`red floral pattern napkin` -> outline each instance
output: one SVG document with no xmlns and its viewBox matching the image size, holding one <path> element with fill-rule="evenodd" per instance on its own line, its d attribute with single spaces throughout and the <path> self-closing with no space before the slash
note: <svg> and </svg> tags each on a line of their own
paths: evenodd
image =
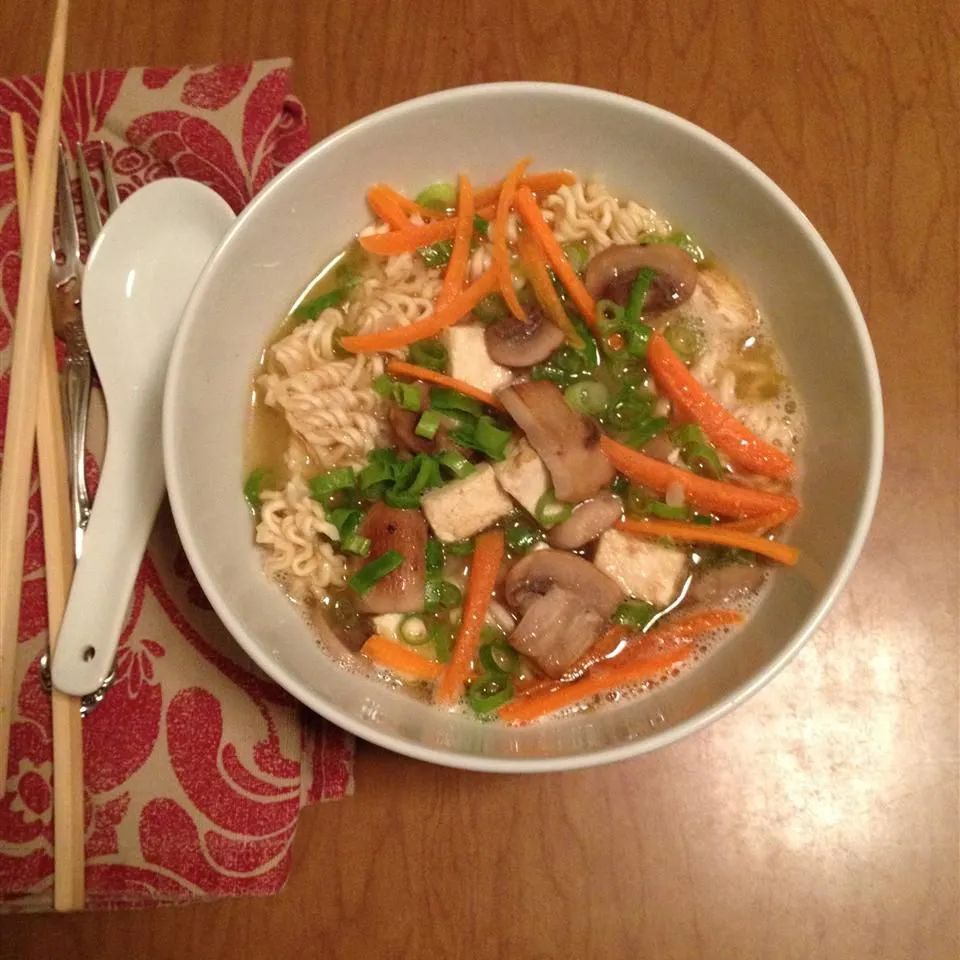
<svg viewBox="0 0 960 960">
<path fill-rule="evenodd" d="M 134 906 L 231 895 L 275 893 L 283 884 L 290 866 L 290 848 L 300 808 L 317 800 L 339 798 L 352 790 L 353 739 L 305 711 L 247 660 L 210 609 L 183 554 L 168 509 L 162 509 L 136 584 L 131 614 L 121 640 L 115 685 L 83 724 L 87 902 L 90 907 Z M 289 93 L 289 60 L 178 69 L 102 70 L 66 78 L 62 119 L 64 144 L 105 139 L 122 198 L 153 179 L 174 175 L 195 178 L 219 192 L 238 212 L 270 178 L 308 146 L 307 125 L 301 104 Z M 52 753 L 49 698 L 40 687 L 38 661 L 48 643 L 38 483 L 34 476 L 28 526 L 17 667 L 17 697 L 4 795 L 0 804 L 0 907 L 17 910 L 50 908 L 52 888 Z M 32 146 L 43 87 L 37 77 L 0 80 L 0 432 L 5 424 L 20 256 L 8 114 L 20 111 Z M 91 487 L 96 488 L 96 457 L 87 458 Z"/>
</svg>

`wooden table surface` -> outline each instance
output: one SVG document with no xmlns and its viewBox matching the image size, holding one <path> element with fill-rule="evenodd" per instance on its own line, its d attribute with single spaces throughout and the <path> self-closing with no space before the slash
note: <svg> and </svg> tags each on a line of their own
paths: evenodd
<svg viewBox="0 0 960 960">
<path fill-rule="evenodd" d="M 196 63 L 291 54 L 316 138 L 385 105 L 444 87 L 504 79 L 567 81 L 616 90 L 667 108 L 721 136 L 770 174 L 806 211 L 844 267 L 866 315 L 881 366 L 887 422 L 884 484 L 873 532 L 850 585 L 814 639 L 783 675 L 733 715 L 671 749 L 610 768 L 533 778 L 484 776 L 433 768 L 360 744 L 354 798 L 308 810 L 301 819 L 291 882 L 280 896 L 146 912 L 2 919 L 1 957 L 192 958 L 278 956 L 449 958 L 717 958 L 957 960 L 958 954 L 958 386 L 960 7 L 938 0 L 612 2 L 361 0 L 74 0 L 68 67 Z M 38 70 L 46 52 L 46 3 L 1 0 L 0 76 Z"/>
</svg>

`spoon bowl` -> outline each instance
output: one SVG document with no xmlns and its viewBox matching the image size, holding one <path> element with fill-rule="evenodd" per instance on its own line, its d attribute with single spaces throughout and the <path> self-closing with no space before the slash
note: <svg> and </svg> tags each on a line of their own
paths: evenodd
<svg viewBox="0 0 960 960">
<path fill-rule="evenodd" d="M 195 181 L 175 178 L 154 182 L 130 196 L 107 222 L 88 259 L 83 290 L 84 323 L 90 350 L 100 377 L 108 412 L 107 446 L 98 489 L 52 661 L 52 682 L 61 691 L 78 697 L 95 692 L 110 672 L 136 575 L 164 489 L 161 438 L 163 384 L 170 352 L 183 308 L 199 274 L 233 220 L 233 211 L 216 193 Z"/>
</svg>

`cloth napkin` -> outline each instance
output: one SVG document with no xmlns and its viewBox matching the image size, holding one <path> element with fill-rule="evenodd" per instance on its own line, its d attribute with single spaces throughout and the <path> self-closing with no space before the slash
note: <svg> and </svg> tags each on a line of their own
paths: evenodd
<svg viewBox="0 0 960 960">
<path fill-rule="evenodd" d="M 139 906 L 225 896 L 274 893 L 282 887 L 290 867 L 290 851 L 299 812 L 303 805 L 352 793 L 353 739 L 303 709 L 250 663 L 212 612 L 182 551 L 167 507 L 162 508 L 136 583 L 130 616 L 120 642 L 116 679 L 103 701 L 83 722 L 87 902 L 90 907 Z M 153 179 L 176 175 L 197 179 L 220 193 L 238 212 L 266 182 L 308 146 L 307 124 L 302 106 L 289 92 L 289 60 L 271 60 L 249 64 L 161 69 L 100 70 L 66 77 L 62 117 L 64 144 L 106 140 L 121 199 Z M 0 813 L 0 909 L 39 910 L 51 908 L 53 860 L 51 703 L 41 686 L 37 662 L 48 645 L 39 486 L 34 475 L 31 491 L 10 755 Z M 0 80 L 0 431 L 5 426 L 20 255 L 8 113 L 21 112 L 32 148 L 42 91 L 39 77 Z M 97 458 L 91 455 L 87 465 L 91 488 L 96 488 Z M 101 433 L 102 417 L 92 416 L 91 436 Z"/>
</svg>

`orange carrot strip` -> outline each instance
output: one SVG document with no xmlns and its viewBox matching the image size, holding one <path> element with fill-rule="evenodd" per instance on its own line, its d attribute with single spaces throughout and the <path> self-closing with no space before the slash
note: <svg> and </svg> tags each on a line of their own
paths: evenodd
<svg viewBox="0 0 960 960">
<path fill-rule="evenodd" d="M 491 252 L 493 261 L 497 268 L 501 293 L 509 309 L 518 320 L 526 322 L 526 315 L 516 295 L 513 285 L 506 232 L 509 212 L 514 202 L 517 184 L 530 160 L 526 158 L 519 161 L 510 172 L 504 182 L 498 198 Z"/>
<path fill-rule="evenodd" d="M 573 184 L 576 180 L 574 175 L 566 171 L 558 171 L 529 175 L 522 178 L 518 184 L 528 188 L 531 192 L 542 195 L 555 192 L 560 186 Z M 502 181 L 498 184 L 476 191 L 475 202 L 478 208 L 490 204 L 496 204 L 504 185 Z"/>
<path fill-rule="evenodd" d="M 427 659 L 406 647 L 380 635 L 374 634 L 365 641 L 361 648 L 360 652 L 381 666 L 408 677 L 428 681 L 436 680 L 443 672 L 443 667 L 440 663 Z"/>
<path fill-rule="evenodd" d="M 498 282 L 495 269 L 491 266 L 487 271 L 442 309 L 419 321 L 406 325 L 374 333 L 344 337 L 341 342 L 344 349 L 355 353 L 374 352 L 395 349 L 431 337 L 457 322 L 474 308 L 481 299 L 496 290 Z"/>
<path fill-rule="evenodd" d="M 485 404 L 498 409 L 502 409 L 502 403 L 491 394 L 463 381 L 433 370 L 398 360 L 390 360 L 387 365 L 387 371 L 393 374 L 436 384 L 442 386 L 451 388 L 463 394 L 474 398 Z"/>
<path fill-rule="evenodd" d="M 374 214 L 394 228 L 402 230 L 407 229 L 412 226 L 408 217 L 396 200 L 384 187 L 377 185 L 369 189 L 367 193 L 367 202 Z"/>
<path fill-rule="evenodd" d="M 528 188 L 522 186 L 516 193 L 516 206 L 521 216 L 530 229 L 553 268 L 557 276 L 569 293 L 579 311 L 590 328 L 596 331 L 596 303 L 567 259 L 542 215 L 532 194 Z"/>
<path fill-rule="evenodd" d="M 745 518 L 740 520 L 726 522 L 721 525 L 724 529 L 733 530 L 739 530 L 757 535 L 762 535 L 788 521 L 791 515 L 786 511 L 782 510 L 772 512 L 768 514 Z"/>
<path fill-rule="evenodd" d="M 779 480 L 788 480 L 793 470 L 793 462 L 787 454 L 757 436 L 713 398 L 693 376 L 662 335 L 658 333 L 651 338 L 647 354 L 648 364 L 657 384 L 669 398 L 681 416 L 698 424 L 712 443 L 727 455 L 734 464 L 743 469 Z"/>
<path fill-rule="evenodd" d="M 713 610 L 695 614 L 645 633 L 634 634 L 637 644 L 628 647 L 614 661 L 597 663 L 584 677 L 571 682 L 559 681 L 535 687 L 498 710 L 498 716 L 509 723 L 526 723 L 597 694 L 605 693 L 631 682 L 649 679 L 687 658 L 691 653 L 690 641 L 707 632 L 741 622 L 743 618 L 738 612 L 729 610 Z M 608 631 L 607 638 L 620 642 L 624 636 L 611 638 Z"/>
<path fill-rule="evenodd" d="M 752 517 L 778 512 L 784 513 L 788 519 L 799 511 L 800 505 L 796 497 L 766 492 L 706 478 L 655 459 L 615 441 L 606 435 L 601 440 L 601 448 L 613 465 L 633 482 L 663 494 L 672 482 L 681 486 L 688 501 L 704 512 L 737 518 Z"/>
<path fill-rule="evenodd" d="M 459 699 L 478 649 L 481 633 L 504 553 L 504 534 L 498 530 L 492 530 L 480 534 L 476 539 L 459 629 L 452 656 L 441 676 L 435 699 L 440 703 L 453 704 Z"/>
<path fill-rule="evenodd" d="M 583 340 L 566 313 L 547 272 L 546 264 L 539 246 L 525 229 L 518 233 L 518 250 L 537 299 L 552 322 L 564 332 L 569 343 L 579 350 L 583 347 Z"/>
<path fill-rule="evenodd" d="M 467 176 L 461 175 L 459 180 L 457 222 L 455 237 L 450 259 L 445 272 L 443 284 L 436 305 L 437 309 L 444 307 L 461 291 L 466 277 L 470 251 L 470 245 L 473 234 L 474 203 L 471 184 Z"/>
<path fill-rule="evenodd" d="M 427 220 L 440 220 L 449 218 L 449 214 L 444 210 L 440 210 L 419 204 L 405 196 L 386 184 L 377 184 L 375 188 L 381 191 L 392 200 L 407 216 L 418 215 Z"/>
<path fill-rule="evenodd" d="M 448 217 L 419 226 L 412 225 L 405 229 L 396 229 L 386 233 L 366 235 L 358 238 L 360 245 L 368 252 L 384 256 L 396 255 L 407 252 L 414 252 L 418 249 L 455 236 L 457 225 L 457 217 Z M 476 215 L 490 220 L 495 214 L 495 208 L 485 207 L 476 210 Z"/>
<path fill-rule="evenodd" d="M 723 525 L 707 525 L 665 520 L 634 520 L 628 519 L 616 522 L 617 528 L 632 534 L 655 537 L 665 536 L 678 540 L 699 543 L 714 543 L 745 550 L 762 555 L 788 566 L 795 565 L 800 554 L 796 548 L 747 533 L 735 530 L 725 529 Z"/>
</svg>

